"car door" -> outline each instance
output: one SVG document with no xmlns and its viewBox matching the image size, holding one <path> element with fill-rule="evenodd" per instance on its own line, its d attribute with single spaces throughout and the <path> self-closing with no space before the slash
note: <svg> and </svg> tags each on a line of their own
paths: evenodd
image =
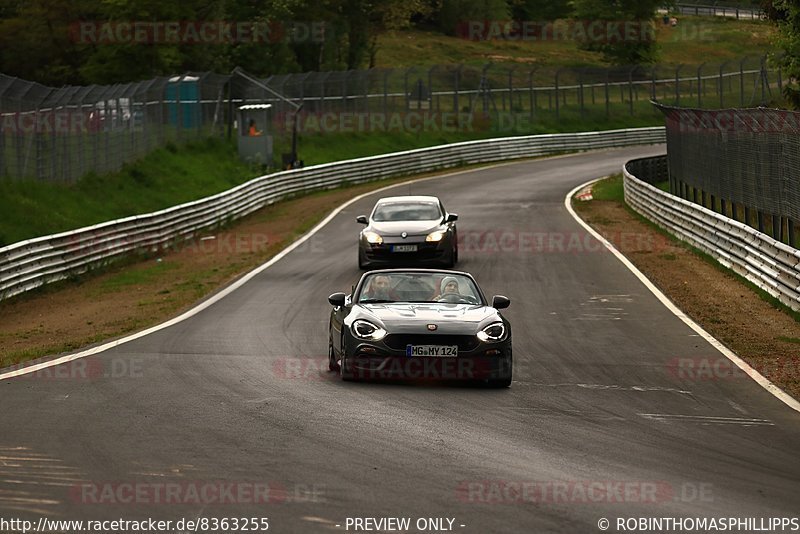
<svg viewBox="0 0 800 534">
<path fill-rule="evenodd" d="M 345 297 L 345 306 L 334 306 L 331 312 L 330 325 L 330 331 L 331 341 L 336 352 L 340 353 L 342 349 L 341 345 L 342 331 L 345 317 L 349 314 L 352 306 L 352 294 Z"/>
</svg>

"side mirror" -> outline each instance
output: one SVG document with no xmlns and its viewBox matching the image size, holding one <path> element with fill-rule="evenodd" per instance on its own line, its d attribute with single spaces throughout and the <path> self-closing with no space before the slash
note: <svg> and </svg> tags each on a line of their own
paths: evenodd
<svg viewBox="0 0 800 534">
<path fill-rule="evenodd" d="M 345 293 L 341 292 L 337 292 L 330 295 L 328 298 L 329 303 L 334 306 L 339 307 L 344 306 L 345 302 L 345 297 L 346 299 Z"/>
<path fill-rule="evenodd" d="M 458 220 L 458 214 L 454 213 L 449 213 L 446 218 L 445 222 L 454 222 Z"/>
<path fill-rule="evenodd" d="M 356 222 L 363 224 L 368 224 L 368 220 L 366 216 L 364 215 L 360 215 L 356 217 Z"/>
<path fill-rule="evenodd" d="M 504 309 L 509 307 L 510 303 L 510 299 L 504 296 L 500 295 L 496 295 L 492 297 L 492 307 L 496 309 Z"/>
</svg>

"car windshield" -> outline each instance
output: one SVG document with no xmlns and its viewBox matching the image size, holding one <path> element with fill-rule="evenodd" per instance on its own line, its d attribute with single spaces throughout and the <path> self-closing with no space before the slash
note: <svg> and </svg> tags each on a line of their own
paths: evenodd
<svg viewBox="0 0 800 534">
<path fill-rule="evenodd" d="M 357 302 L 365 304 L 374 303 L 407 302 L 419 303 L 440 302 L 449 303 L 482 304 L 479 290 L 473 281 L 467 276 L 447 273 L 399 273 L 379 273 L 367 275 L 361 287 Z"/>
<path fill-rule="evenodd" d="M 385 202 L 377 205 L 372 216 L 372 220 L 380 222 L 393 221 L 404 221 L 435 220 L 442 217 L 438 204 L 433 202 L 407 202 Z"/>
</svg>

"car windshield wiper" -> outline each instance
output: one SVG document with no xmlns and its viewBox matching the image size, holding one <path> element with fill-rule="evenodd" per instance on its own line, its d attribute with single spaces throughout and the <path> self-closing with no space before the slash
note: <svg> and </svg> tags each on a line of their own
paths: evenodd
<svg viewBox="0 0 800 534">
<path fill-rule="evenodd" d="M 365 299 L 359 301 L 359 304 L 364 304 L 385 303 L 392 303 L 397 301 L 385 299 Z"/>
</svg>

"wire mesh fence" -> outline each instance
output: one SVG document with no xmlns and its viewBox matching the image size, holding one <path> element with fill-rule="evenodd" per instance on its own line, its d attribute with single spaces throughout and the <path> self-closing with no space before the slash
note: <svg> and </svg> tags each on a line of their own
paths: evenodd
<svg viewBox="0 0 800 534">
<path fill-rule="evenodd" d="M 666 118 L 670 190 L 675 194 L 750 225 L 780 241 L 796 246 L 796 229 L 800 216 L 800 112 L 772 109 L 732 109 L 710 110 L 683 108 L 657 105 Z"/>
<path fill-rule="evenodd" d="M 552 68 L 524 64 L 444 65 L 390 69 L 354 70 L 278 75 L 252 81 L 243 76 L 197 73 L 121 85 L 53 88 L 0 75 L 0 176 L 71 183 L 90 172 L 101 174 L 114 171 L 154 149 L 239 128 L 236 110 L 245 104 L 270 104 L 269 124 L 258 126 L 283 142 L 296 130 L 305 135 L 360 132 L 415 131 L 446 128 L 497 135 L 533 133 L 539 123 L 558 124 L 568 120 L 578 126 L 591 120 L 593 129 L 609 120 L 637 116 L 658 120 L 659 114 L 649 102 L 655 99 L 665 104 L 714 108 L 761 105 L 779 97 L 782 85 L 781 72 L 769 68 L 764 57 L 753 56 L 718 64 L 704 63 L 698 66 L 576 67 Z"/>
<path fill-rule="evenodd" d="M 73 182 L 87 173 L 104 173 L 119 170 L 124 163 L 136 160 L 149 152 L 170 142 L 178 143 L 210 134 L 215 126 L 221 127 L 227 122 L 222 94 L 229 77 L 210 73 L 157 78 L 132 84 L 78 86 L 54 88 L 0 74 L 0 175 L 16 178 L 31 178 L 56 182 Z"/>
<path fill-rule="evenodd" d="M 703 63 L 698 66 L 611 67 L 568 67 L 556 69 L 526 65 L 512 66 L 489 63 L 482 66 L 468 65 L 440 65 L 402 69 L 374 69 L 273 76 L 262 80 L 263 84 L 303 107 L 300 113 L 300 123 L 306 133 L 331 131 L 321 122 L 331 114 L 337 115 L 327 122 L 334 125 L 341 114 L 382 114 L 388 121 L 391 115 L 413 112 L 462 114 L 485 117 L 496 127 L 503 121 L 533 123 L 545 119 L 558 121 L 565 117 L 601 120 L 613 117 L 641 115 L 659 116 L 649 104 L 650 100 L 658 100 L 668 104 L 713 107 L 762 105 L 779 98 L 782 87 L 780 71 L 769 68 L 764 57 L 749 56 L 720 64 Z M 295 111 L 292 106 L 243 80 L 235 81 L 230 95 L 239 102 L 255 103 L 265 101 L 274 105 L 276 125 L 285 129 L 292 122 L 285 119 Z"/>
</svg>

